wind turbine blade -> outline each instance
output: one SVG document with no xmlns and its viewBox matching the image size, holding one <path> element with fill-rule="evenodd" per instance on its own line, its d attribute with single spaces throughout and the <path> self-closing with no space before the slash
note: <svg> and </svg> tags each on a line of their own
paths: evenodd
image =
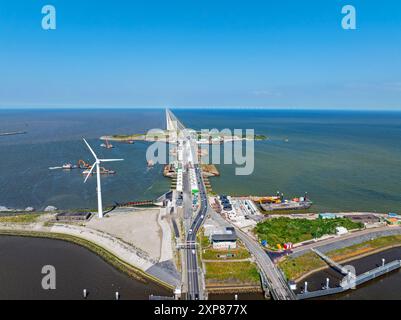
<svg viewBox="0 0 401 320">
<path fill-rule="evenodd" d="M 97 156 L 91 147 L 85 139 L 83 138 L 84 141 L 87 146 L 93 155 L 96 160 L 98 159 Z"/>
<path fill-rule="evenodd" d="M 100 162 L 107 162 L 120 161 L 124 161 L 124 159 L 99 159 Z"/>
<path fill-rule="evenodd" d="M 86 177 L 84 181 L 85 184 L 87 180 L 92 173 L 92 172 L 94 169 L 96 165 L 96 161 L 92 166 Z"/>
</svg>

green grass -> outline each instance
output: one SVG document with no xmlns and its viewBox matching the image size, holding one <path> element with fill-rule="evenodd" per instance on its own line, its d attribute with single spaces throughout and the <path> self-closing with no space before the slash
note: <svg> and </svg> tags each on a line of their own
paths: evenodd
<svg viewBox="0 0 401 320">
<path fill-rule="evenodd" d="M 244 262 L 205 262 L 206 269 L 206 273 L 205 277 L 207 282 L 211 282 L 215 283 L 217 282 L 224 283 L 249 284 L 247 283 L 258 284 L 260 281 L 260 279 L 258 271 L 256 267 L 253 263 L 248 261 Z"/>
<path fill-rule="evenodd" d="M 128 140 L 134 140 L 140 138 L 144 138 L 145 136 L 145 134 L 117 134 L 110 136 L 115 139 Z"/>
<path fill-rule="evenodd" d="M 35 214 L 31 213 L 33 214 L 24 214 L 16 215 L 0 216 L 0 223 L 32 223 L 36 221 L 36 219 L 41 215 L 36 213 Z"/>
<path fill-rule="evenodd" d="M 255 264 L 249 261 L 230 261 L 230 259 L 245 259 L 250 257 L 250 253 L 246 249 L 240 242 L 237 243 L 238 247 L 236 249 L 226 250 L 219 250 L 213 249 L 208 237 L 204 236 L 202 227 L 201 231 L 198 235 L 198 240 L 201 249 L 198 253 L 202 252 L 200 258 L 203 260 L 216 260 L 204 262 L 205 268 L 205 279 L 208 284 L 219 285 L 241 285 L 243 284 L 260 285 L 260 278 L 258 270 Z M 236 257 L 230 258 L 218 258 L 217 255 L 227 254 L 228 253 L 234 253 Z"/>
<path fill-rule="evenodd" d="M 353 245 L 349 247 L 339 249 L 329 252 L 328 255 L 336 261 L 348 259 L 360 255 L 365 254 L 378 249 L 397 245 L 401 245 L 401 235 L 396 235 L 392 236 L 389 236 L 377 238 L 369 241 L 358 244 Z"/>
<path fill-rule="evenodd" d="M 254 138 L 256 140 L 267 140 L 267 136 L 263 135 L 255 135 Z"/>
<path fill-rule="evenodd" d="M 211 245 L 211 244 L 208 237 L 203 235 L 203 228 L 202 231 L 198 234 L 202 234 L 199 237 L 200 243 L 202 248 L 205 248 Z"/>
<path fill-rule="evenodd" d="M 225 250 L 221 250 L 210 248 L 204 249 L 204 252 L 202 252 L 202 258 L 206 260 L 220 260 L 241 259 L 245 259 L 250 258 L 250 254 L 248 250 L 241 246 L 240 246 L 235 249 Z M 218 258 L 218 255 L 225 255 L 228 254 L 234 254 L 234 257 L 220 258 Z"/>
<path fill-rule="evenodd" d="M 301 256 L 294 258 L 289 257 L 282 261 L 278 264 L 279 268 L 283 271 L 287 279 L 296 279 L 310 271 L 326 266 L 325 262 L 318 256 L 314 252 L 309 252 Z"/>
<path fill-rule="evenodd" d="M 302 219 L 292 219 L 284 217 L 278 218 L 270 219 L 258 224 L 255 229 L 255 232 L 258 236 L 260 240 L 266 240 L 270 247 L 274 248 L 277 244 L 281 244 L 288 242 L 297 243 L 330 234 L 335 234 L 335 228 L 341 226 L 350 229 L 362 228 L 363 224 L 354 222 L 349 219 L 340 218 L 334 219 L 318 219 L 314 220 Z"/>
<path fill-rule="evenodd" d="M 335 261 L 341 261 L 354 258 L 374 251 L 379 249 L 397 245 L 401 245 L 401 235 L 396 235 L 394 236 L 388 236 L 374 239 L 369 241 L 343 248 L 331 251 L 326 254 L 330 257 Z M 321 267 L 328 266 L 325 262 L 313 252 L 309 252 L 301 256 L 294 258 L 289 257 L 283 260 L 279 263 L 279 267 L 281 268 L 288 279 L 296 279 L 305 274 Z"/>
</svg>

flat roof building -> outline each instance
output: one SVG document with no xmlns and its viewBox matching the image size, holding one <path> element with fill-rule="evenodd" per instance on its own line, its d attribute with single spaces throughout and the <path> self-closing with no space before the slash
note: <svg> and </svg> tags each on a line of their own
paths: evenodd
<svg viewBox="0 0 401 320">
<path fill-rule="evenodd" d="M 212 242 L 213 249 L 225 249 L 223 250 L 230 249 L 234 249 L 236 248 L 237 236 L 233 227 L 229 227 L 225 229 L 225 233 L 215 234 L 213 234 L 211 238 Z"/>
</svg>

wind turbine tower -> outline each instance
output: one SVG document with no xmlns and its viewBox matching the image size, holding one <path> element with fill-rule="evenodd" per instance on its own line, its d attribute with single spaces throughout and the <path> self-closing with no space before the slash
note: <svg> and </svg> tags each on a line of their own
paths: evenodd
<svg viewBox="0 0 401 320">
<path fill-rule="evenodd" d="M 97 188 L 98 208 L 98 216 L 99 218 L 103 218 L 103 213 L 102 196 L 101 189 L 100 168 L 100 164 L 103 162 L 107 162 L 122 161 L 125 159 L 99 159 L 91 147 L 85 139 L 83 139 L 85 143 L 91 152 L 95 159 L 95 161 L 91 167 L 84 181 L 85 184 L 87 180 L 92 173 L 95 167 L 96 167 L 97 182 Z"/>
</svg>

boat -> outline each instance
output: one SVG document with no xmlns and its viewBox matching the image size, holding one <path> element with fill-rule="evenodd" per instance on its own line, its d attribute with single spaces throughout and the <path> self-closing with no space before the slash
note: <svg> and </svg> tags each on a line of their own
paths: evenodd
<svg viewBox="0 0 401 320">
<path fill-rule="evenodd" d="M 261 208 L 265 211 L 288 210 L 301 210 L 310 208 L 312 206 L 313 202 L 305 196 L 292 199 L 293 200 L 284 200 L 283 194 L 275 196 L 267 197 L 261 200 L 260 203 Z"/>
<path fill-rule="evenodd" d="M 107 138 L 105 141 L 106 142 L 99 145 L 102 147 L 108 149 L 113 148 L 114 146 L 108 142 Z"/>
<path fill-rule="evenodd" d="M 148 160 L 150 161 L 147 161 L 147 166 L 149 167 L 153 167 L 154 166 L 154 162 L 152 160 Z"/>
<path fill-rule="evenodd" d="M 105 169 L 104 167 L 100 167 L 100 174 L 116 174 L 116 171 L 112 170 Z M 91 168 L 89 168 L 85 170 L 81 173 L 84 175 L 90 174 L 89 173 Z M 98 173 L 95 170 L 91 173 L 92 175 Z"/>
<path fill-rule="evenodd" d="M 288 200 L 281 203 L 261 203 L 260 205 L 264 211 L 286 210 L 298 210 L 307 209 L 311 207 L 312 203 L 311 201 L 305 201 L 301 202 L 289 201 Z"/>
<path fill-rule="evenodd" d="M 62 169 L 67 170 L 69 170 L 77 168 L 77 166 L 70 163 L 66 163 L 62 165 Z"/>
</svg>

